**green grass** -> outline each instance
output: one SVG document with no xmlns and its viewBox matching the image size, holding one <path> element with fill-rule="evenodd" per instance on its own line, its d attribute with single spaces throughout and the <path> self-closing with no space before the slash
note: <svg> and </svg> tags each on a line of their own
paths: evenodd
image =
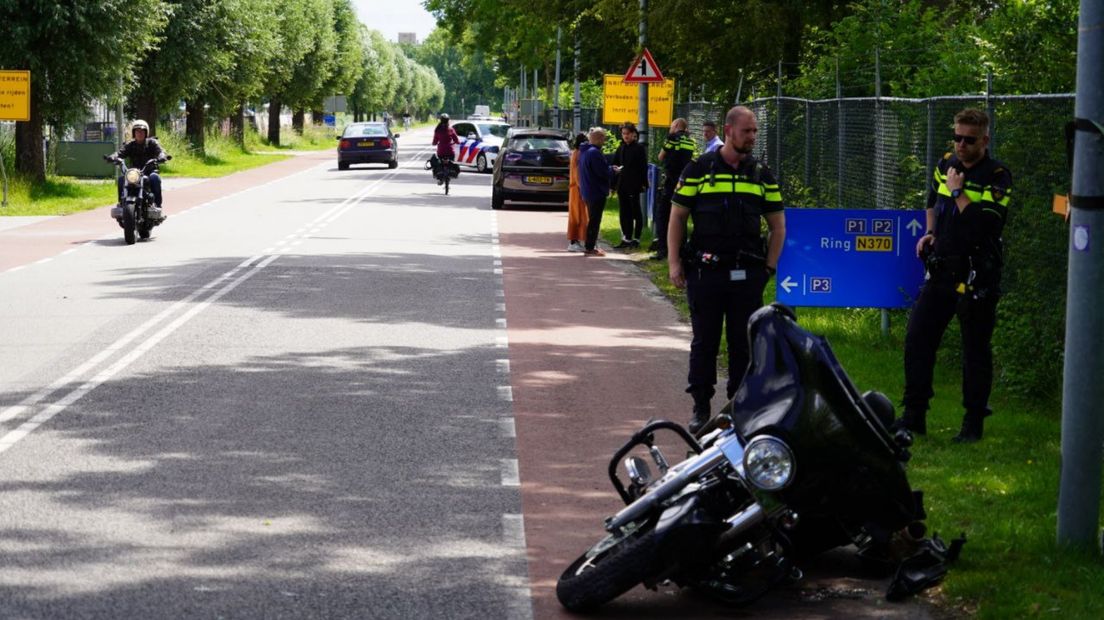
<svg viewBox="0 0 1104 620">
<path fill-rule="evenodd" d="M 1056 512 L 1060 467 L 1060 403 L 1049 399 L 1028 400 L 1011 397 L 996 385 L 990 407 L 997 413 L 988 419 L 982 443 L 961 446 L 950 441 L 961 425 L 961 375 L 957 329 L 953 323 L 944 338 L 935 375 L 935 394 L 928 422 L 928 436 L 917 438 L 907 470 L 914 488 L 924 489 L 929 528 L 948 540 L 964 532 L 969 540 L 958 563 L 952 566 L 943 585 L 927 594 L 950 614 L 994 618 L 1054 617 L 1079 618 L 1104 618 L 1104 560 L 1100 555 L 1060 549 L 1056 544 Z M 898 403 L 903 391 L 903 343 L 907 311 L 891 311 L 889 337 L 882 336 L 880 311 L 868 309 L 797 308 L 799 322 L 806 330 L 826 336 L 838 358 L 860 390 L 881 390 Z M 684 318 L 688 316 L 684 293 L 668 283 L 666 261 L 645 260 L 649 253 L 639 249 L 631 255 L 657 286 L 672 299 Z M 616 199 L 611 199 L 603 217 L 601 237 L 612 244 L 620 240 Z M 767 287 L 768 301 L 774 298 L 774 282 Z M 642 246 L 651 242 L 647 231 Z"/>
</svg>

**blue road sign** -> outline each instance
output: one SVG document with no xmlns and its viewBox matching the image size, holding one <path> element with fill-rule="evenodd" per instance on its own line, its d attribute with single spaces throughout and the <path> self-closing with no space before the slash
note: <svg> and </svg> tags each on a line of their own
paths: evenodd
<svg viewBox="0 0 1104 620">
<path fill-rule="evenodd" d="M 898 211 L 894 210 L 816 209 L 792 208 L 786 210 L 786 241 L 777 272 L 777 300 L 791 306 L 896 308 L 909 307 L 918 295 L 924 276 L 923 265 L 915 254 L 915 246 L 925 229 L 925 212 L 921 210 Z"/>
</svg>

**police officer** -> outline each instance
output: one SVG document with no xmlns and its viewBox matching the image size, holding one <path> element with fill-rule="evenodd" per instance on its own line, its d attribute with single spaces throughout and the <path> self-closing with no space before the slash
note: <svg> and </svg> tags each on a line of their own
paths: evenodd
<svg viewBox="0 0 1104 620">
<path fill-rule="evenodd" d="M 687 392 L 693 396 L 694 404 L 690 430 L 695 433 L 710 419 L 710 403 L 717 377 L 716 362 L 723 325 L 728 347 L 727 397 L 732 399 L 749 364 L 747 325 L 751 314 L 763 304 L 763 292 L 769 277 L 775 273 L 785 238 L 785 221 L 780 189 L 770 170 L 750 154 L 757 136 L 757 122 L 752 110 L 739 105 L 728 111 L 725 120 L 723 146 L 698 158 L 686 167 L 675 191 L 667 237 L 669 275 L 673 285 L 687 291 L 693 335 L 691 345 Z M 687 222 L 692 216 L 694 226 L 689 245 L 683 246 Z M 761 218 L 766 221 L 769 234 L 765 245 L 761 233 Z"/>
<path fill-rule="evenodd" d="M 685 167 L 693 158 L 696 146 L 689 134 L 687 120 L 677 117 L 671 124 L 669 133 L 658 155 L 658 159 L 664 166 L 665 179 L 663 191 L 656 205 L 654 216 L 654 221 L 656 238 L 652 246 L 656 253 L 652 258 L 663 259 L 668 256 L 665 238 L 671 211 L 671 204 L 677 183 Z"/>
<path fill-rule="evenodd" d="M 987 406 L 993 380 L 991 338 L 994 330 L 1003 258 L 1002 231 L 1006 221 L 1012 181 L 1008 167 L 987 155 L 989 116 L 977 109 L 965 109 L 954 117 L 954 151 L 943 156 L 936 164 L 930 184 L 926 210 L 927 232 L 916 245 L 917 255 L 926 260 L 927 280 L 911 312 L 906 335 L 904 358 L 905 373 L 904 414 L 897 424 L 919 434 L 926 434 L 926 415 L 930 398 L 934 395 L 932 384 L 937 347 L 952 317 L 957 316 L 962 333 L 963 403 L 965 414 L 956 442 L 976 442 L 982 438 L 984 418 L 992 413 Z"/>
</svg>

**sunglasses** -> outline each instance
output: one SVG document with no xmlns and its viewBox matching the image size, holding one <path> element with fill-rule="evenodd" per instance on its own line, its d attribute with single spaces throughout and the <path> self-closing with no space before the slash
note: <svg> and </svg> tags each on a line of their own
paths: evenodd
<svg viewBox="0 0 1104 620">
<path fill-rule="evenodd" d="M 978 139 L 976 136 L 969 136 L 957 134 L 954 134 L 953 139 L 954 143 L 963 142 L 968 145 L 972 145 L 976 143 Z"/>
</svg>

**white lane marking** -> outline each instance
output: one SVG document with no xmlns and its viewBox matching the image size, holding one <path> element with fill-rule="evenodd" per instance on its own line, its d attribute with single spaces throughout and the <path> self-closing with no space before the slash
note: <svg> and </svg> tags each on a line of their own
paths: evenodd
<svg viewBox="0 0 1104 620">
<path fill-rule="evenodd" d="M 525 545 L 524 519 L 522 514 L 515 514 L 507 513 L 502 515 L 503 540 L 505 545 L 520 550 L 525 550 Z"/>
<path fill-rule="evenodd" d="M 496 370 L 500 373 L 509 374 L 510 370 L 510 363 L 508 359 L 496 359 Z"/>
<path fill-rule="evenodd" d="M 495 307 L 495 311 L 505 313 L 506 309 L 505 308 L 505 304 L 503 303 L 496 303 Z"/>
<path fill-rule="evenodd" d="M 511 487 L 516 487 L 520 486 L 519 465 L 517 459 L 501 459 L 501 482 L 502 486 Z"/>
<path fill-rule="evenodd" d="M 512 387 L 508 385 L 506 386 L 498 386 L 497 389 L 498 396 L 500 400 L 511 402 L 513 402 Z"/>
<path fill-rule="evenodd" d="M 279 254 L 268 256 L 261 254 L 252 257 L 168 307 L 98 353 L 75 369 L 19 403 L 0 412 L 0 423 L 24 413 L 59 389 L 74 381 L 156 325 L 206 292 L 258 261 L 257 266 L 189 310 L 106 370 L 68 394 L 59 401 L 49 406 L 26 422 L 0 438 L 0 452 L 5 451 L 36 428 L 124 368 L 186 322 L 241 283 L 275 260 Z M 335 213 L 343 213 L 372 193 L 379 186 L 390 179 L 393 173 L 377 180 L 317 217 L 312 224 Z"/>
<path fill-rule="evenodd" d="M 507 320 L 504 318 L 497 318 L 496 321 L 496 327 L 504 329 L 508 328 L 507 327 Z"/>
<path fill-rule="evenodd" d="M 504 336 L 497 336 L 495 339 L 495 344 L 496 348 L 504 348 L 508 347 L 508 337 Z"/>
<path fill-rule="evenodd" d="M 498 421 L 503 436 L 507 438 L 516 438 L 516 425 L 513 417 L 509 417 L 505 418 L 500 418 Z"/>
</svg>

